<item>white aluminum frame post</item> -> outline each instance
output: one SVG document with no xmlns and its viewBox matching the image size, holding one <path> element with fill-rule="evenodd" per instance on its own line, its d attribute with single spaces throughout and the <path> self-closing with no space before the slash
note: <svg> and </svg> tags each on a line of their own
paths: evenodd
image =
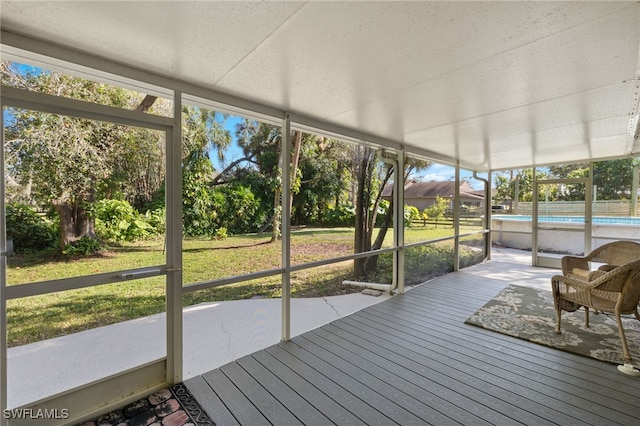
<svg viewBox="0 0 640 426">
<path fill-rule="evenodd" d="M 0 183 L 0 287 L 0 425 L 5 426 L 8 422 L 2 414 L 7 407 L 7 310 L 6 287 L 6 269 L 7 241 L 5 209 L 5 176 L 4 127 L 2 97 L 0 97 L 0 167 L 2 170 L 3 177 Z"/>
<path fill-rule="evenodd" d="M 290 215 L 291 205 L 289 201 L 291 192 L 291 124 L 288 112 L 282 121 L 281 138 L 280 167 L 281 173 L 281 224 L 281 236 L 282 240 L 281 257 L 283 272 L 281 277 L 282 281 L 281 309 L 282 323 L 282 332 L 281 341 L 289 341 L 291 337 L 291 288 L 290 284 L 291 272 L 291 262 Z"/>
<path fill-rule="evenodd" d="M 166 281 L 166 318 L 167 346 L 166 350 L 167 364 L 166 379 L 167 383 L 177 383 L 182 381 L 183 373 L 183 314 L 182 303 L 183 299 L 182 276 L 182 138 L 181 130 L 182 112 L 182 93 L 176 90 L 174 94 L 173 129 L 168 135 L 166 156 L 167 160 L 166 191 L 166 227 L 165 231 L 166 239 L 166 262 L 168 266 Z"/>
</svg>

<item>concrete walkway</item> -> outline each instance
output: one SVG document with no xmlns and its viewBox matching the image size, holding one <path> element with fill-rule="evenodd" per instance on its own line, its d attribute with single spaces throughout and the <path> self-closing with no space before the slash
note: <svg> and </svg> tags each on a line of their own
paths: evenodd
<svg viewBox="0 0 640 426">
<path fill-rule="evenodd" d="M 14 408 L 68 390 L 164 357 L 166 353 L 166 323 L 164 313 L 8 349 L 8 406 Z M 236 301 L 206 303 L 184 308 L 183 327 L 184 380 L 204 373 L 238 358 L 265 348 L 279 342 L 281 338 L 281 299 L 253 299 Z M 291 299 L 291 335 L 295 336 L 389 298 L 388 292 L 377 297 L 357 293 L 346 295 L 305 299 Z"/>
</svg>

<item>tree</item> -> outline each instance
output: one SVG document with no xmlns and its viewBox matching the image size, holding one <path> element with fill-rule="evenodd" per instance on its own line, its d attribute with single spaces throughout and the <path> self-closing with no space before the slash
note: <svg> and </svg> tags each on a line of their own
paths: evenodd
<svg viewBox="0 0 640 426">
<path fill-rule="evenodd" d="M 393 199 L 389 204 L 386 214 L 380 226 L 376 239 L 372 243 L 374 228 L 381 205 L 383 189 L 388 185 L 394 173 L 394 167 L 387 162 L 382 162 L 378 157 L 376 151 L 371 148 L 359 146 L 352 149 L 353 157 L 353 175 L 355 183 L 355 236 L 354 249 L 356 253 L 374 250 L 381 248 L 387 232 L 392 223 L 394 206 Z M 354 260 L 354 274 L 358 277 L 366 277 L 377 269 L 378 256 L 371 256 L 366 258 Z M 427 169 L 431 163 L 420 160 L 411 160 L 405 159 L 399 183 L 404 186 L 407 178 L 413 171 Z"/>
<path fill-rule="evenodd" d="M 633 180 L 637 178 L 634 174 L 634 170 L 639 164 L 638 158 L 626 158 L 614 160 L 598 162 L 594 163 L 594 173 L 593 182 L 597 189 L 597 199 L 604 200 L 614 200 L 631 199 L 633 184 Z"/>
<path fill-rule="evenodd" d="M 182 110 L 182 169 L 183 189 L 182 193 L 183 213 L 183 232 L 189 236 L 213 236 L 221 225 L 221 218 L 224 214 L 225 205 L 224 194 L 215 191 L 212 182 L 216 179 L 215 170 L 210 158 L 210 152 L 215 151 L 220 159 L 223 159 L 224 149 L 230 144 L 231 138 L 230 134 L 223 125 L 224 116 L 212 110 L 184 104 Z"/>
<path fill-rule="evenodd" d="M 625 158 L 620 159 L 596 162 L 593 165 L 593 183 L 596 188 L 595 198 L 599 200 L 630 200 L 634 177 L 634 168 L 638 166 L 638 158 Z M 589 169 L 588 165 L 581 164 L 581 165 L 558 167 L 552 167 L 550 170 L 554 177 L 581 178 L 586 178 L 589 174 Z M 566 186 L 560 199 L 565 200 L 585 200 L 585 190 L 584 185 L 575 185 L 571 184 Z"/>
<path fill-rule="evenodd" d="M 393 168 L 386 163 L 380 163 L 377 158 L 377 153 L 373 148 L 358 146 L 353 149 L 354 158 L 353 170 L 356 186 L 354 249 L 356 253 L 371 251 L 373 246 L 372 239 L 374 227 L 382 198 L 382 189 L 386 186 L 393 174 Z M 374 266 L 367 262 L 369 258 L 354 259 L 354 274 L 358 277 L 366 277 L 374 270 Z"/>
<path fill-rule="evenodd" d="M 60 248 L 85 236 L 95 237 L 95 225 L 90 211 L 92 202 L 101 197 L 114 195 L 140 202 L 147 201 L 159 189 L 164 178 L 164 140 L 160 133 L 126 126 L 22 109 L 11 108 L 7 113 L 11 118 L 5 129 L 5 149 L 7 153 L 7 167 L 9 175 L 21 185 L 32 188 L 30 195 L 35 203 L 44 208 L 53 208 L 60 218 Z M 2 61 L 0 68 L 3 82 L 25 89 L 128 109 L 135 109 L 143 96 L 124 89 L 61 74 L 45 72 L 22 72 L 10 63 Z M 136 199 L 141 193 L 143 198 Z"/>
<path fill-rule="evenodd" d="M 428 218 L 433 219 L 436 223 L 436 229 L 438 225 L 438 222 L 444 218 L 446 212 L 449 207 L 449 200 L 445 198 L 441 197 L 436 197 L 435 202 L 425 209 L 424 208 L 423 214 Z"/>
<path fill-rule="evenodd" d="M 639 164 L 638 158 L 625 158 L 620 159 L 596 162 L 593 165 L 593 183 L 596 188 L 595 198 L 599 200 L 630 200 L 633 186 L 634 170 Z M 587 178 L 589 174 L 589 167 L 585 164 L 572 164 L 574 165 L 550 166 L 548 174 L 541 170 L 537 170 L 537 179 L 554 178 L 565 178 L 570 179 Z M 543 201 L 547 195 L 556 200 L 585 200 L 585 187 L 581 184 L 568 184 L 561 187 L 549 188 L 552 192 L 548 194 L 541 192 L 539 198 Z M 520 201 L 532 201 L 533 187 L 533 174 L 532 169 L 511 171 L 519 177 L 519 187 Z M 494 185 L 496 189 L 496 199 L 506 199 L 515 197 L 515 179 L 509 179 L 503 175 L 496 175 L 494 179 Z"/>
<path fill-rule="evenodd" d="M 243 149 L 244 156 L 251 165 L 238 173 L 238 177 L 247 183 L 255 194 L 260 194 L 259 198 L 261 206 L 259 210 L 266 214 L 261 216 L 269 219 L 261 225 L 260 232 L 272 224 L 272 242 L 280 238 L 281 206 L 281 169 L 279 165 L 281 141 L 282 137 L 280 127 L 246 119 L 237 125 L 236 134 L 239 146 Z"/>
<path fill-rule="evenodd" d="M 304 133 L 302 139 L 299 164 L 294 183 L 297 187 L 292 200 L 292 223 L 299 225 L 304 225 L 321 222 L 327 209 L 338 206 L 345 197 L 349 179 L 350 159 L 344 155 L 345 149 L 345 144 L 337 140 Z"/>
<path fill-rule="evenodd" d="M 507 175 L 501 174 L 496 174 L 494 177 L 494 183 L 495 193 L 493 201 L 495 203 L 503 200 L 514 199 L 514 194 L 511 185 L 511 181 Z"/>
<path fill-rule="evenodd" d="M 494 185 L 496 189 L 496 199 L 511 199 L 516 200 L 516 188 L 518 192 L 518 197 L 517 201 L 521 201 L 525 202 L 532 201 L 533 197 L 533 169 L 529 168 L 528 169 L 512 170 L 509 178 L 503 175 L 497 174 L 494 179 Z M 548 177 L 546 173 L 538 169 L 536 173 L 537 180 L 544 179 Z"/>
</svg>

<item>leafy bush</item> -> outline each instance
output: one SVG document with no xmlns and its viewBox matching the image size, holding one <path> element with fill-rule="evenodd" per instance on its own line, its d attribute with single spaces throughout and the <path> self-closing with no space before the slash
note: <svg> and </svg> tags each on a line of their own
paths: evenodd
<svg viewBox="0 0 640 426">
<path fill-rule="evenodd" d="M 101 239 L 115 241 L 134 241 L 148 238 L 161 232 L 164 225 L 164 213 L 162 210 L 152 212 L 148 211 L 146 215 L 142 215 L 126 201 L 120 200 L 103 199 L 95 203 L 94 211 L 95 217 L 96 233 Z"/>
<path fill-rule="evenodd" d="M 453 245 L 427 245 L 412 248 L 405 250 L 405 282 L 408 284 L 416 284 L 453 271 L 454 255 Z"/>
<path fill-rule="evenodd" d="M 193 171 L 189 172 L 185 170 L 183 173 L 182 202 L 182 215 L 183 231 L 184 235 L 189 237 L 208 236 L 212 235 L 218 226 L 218 212 L 224 203 L 224 197 L 220 194 L 215 192 L 204 180 L 204 174 Z M 211 166 L 210 162 L 207 166 Z"/>
<path fill-rule="evenodd" d="M 405 250 L 405 284 L 410 285 L 418 284 L 436 277 L 441 276 L 453 271 L 454 255 L 453 244 L 441 243 L 410 248 Z M 390 282 L 392 271 L 392 261 L 393 257 L 391 253 L 381 254 L 378 260 L 378 270 L 372 278 L 373 282 Z M 482 261 L 484 257 L 483 251 L 473 247 L 461 245 L 459 266 L 462 268 L 476 264 Z"/>
<path fill-rule="evenodd" d="M 153 229 L 153 233 L 158 235 L 165 233 L 165 226 L 166 210 L 163 206 L 152 210 L 147 210 L 144 216 L 145 220 Z"/>
<path fill-rule="evenodd" d="M 328 208 L 324 211 L 323 224 L 330 226 L 355 226 L 355 210 L 353 206 L 349 205 L 339 205 L 335 207 Z"/>
<path fill-rule="evenodd" d="M 387 214 L 393 215 L 393 213 L 390 209 L 390 202 L 386 200 L 381 200 L 377 210 L 377 213 L 375 226 L 381 226 L 386 218 Z M 373 212 L 373 205 L 370 209 L 370 214 L 374 213 Z"/>
<path fill-rule="evenodd" d="M 445 214 L 449 208 L 450 201 L 448 199 L 440 197 L 436 197 L 435 202 L 423 211 L 423 215 L 427 216 L 430 220 L 434 220 L 437 226 L 438 221 L 445 219 Z"/>
<path fill-rule="evenodd" d="M 38 251 L 49 248 L 54 247 L 56 243 L 56 238 L 55 225 L 38 215 L 34 209 L 28 205 L 20 203 L 7 203 L 6 208 L 6 214 L 7 238 L 13 241 L 14 251 L 20 253 Z"/>
<path fill-rule="evenodd" d="M 411 226 L 412 222 L 415 221 L 420 220 L 422 217 L 418 208 L 414 206 L 409 205 L 405 205 L 404 208 L 404 222 L 405 226 Z"/>
<path fill-rule="evenodd" d="M 216 240 L 223 240 L 228 238 L 228 233 L 226 228 L 224 227 L 222 227 L 217 229 L 212 237 Z"/>
<path fill-rule="evenodd" d="M 183 229 L 185 236 L 196 236 L 216 238 L 230 234 L 241 234 L 256 231 L 262 223 L 258 219 L 264 219 L 263 215 L 259 215 L 260 202 L 249 187 L 237 184 L 215 189 L 204 186 L 195 186 L 183 189 L 186 193 L 188 189 L 189 197 L 183 198 Z"/>
<path fill-rule="evenodd" d="M 454 251 L 452 246 L 441 244 L 436 245 L 429 245 L 410 248 L 405 250 L 405 283 L 409 285 L 421 283 L 438 276 L 445 275 L 453 270 Z M 373 278 L 374 282 L 381 280 L 376 282 L 390 282 L 392 271 L 392 261 L 393 257 L 391 253 L 379 255 L 378 264 L 378 270 Z M 461 264 L 464 255 L 461 252 Z"/>
<path fill-rule="evenodd" d="M 95 253 L 100 251 L 102 247 L 99 241 L 95 238 L 87 237 L 85 236 L 76 241 L 72 243 L 67 245 L 63 251 L 63 254 L 70 256 L 75 256 L 80 255 L 87 256 Z"/>
<path fill-rule="evenodd" d="M 254 222 L 254 217 L 260 207 L 260 202 L 249 187 L 237 185 L 224 186 L 218 191 L 223 195 L 224 203 L 219 213 L 219 217 L 218 227 L 223 227 L 233 234 L 244 234 L 255 230 L 256 225 Z M 212 236 L 215 236 L 216 231 Z"/>
</svg>

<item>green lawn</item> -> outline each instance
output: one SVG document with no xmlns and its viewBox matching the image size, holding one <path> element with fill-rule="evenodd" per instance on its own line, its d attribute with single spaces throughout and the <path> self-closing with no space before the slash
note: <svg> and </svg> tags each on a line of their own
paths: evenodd
<svg viewBox="0 0 640 426">
<path fill-rule="evenodd" d="M 8 326 L 10 346 L 15 346 L 165 311 L 165 278 L 161 276 L 44 295 L 8 301 Z M 110 247 L 98 256 L 70 259 L 40 253 L 22 256 L 15 255 L 8 258 L 8 281 L 11 285 L 157 265 L 164 263 L 164 241 L 160 239 Z M 281 267 L 281 242 L 269 243 L 269 236 L 232 236 L 225 240 L 185 240 L 183 244 L 183 283 L 188 284 Z M 306 229 L 292 233 L 292 265 L 353 253 L 353 230 L 345 228 L 332 229 Z M 292 274 L 291 284 L 293 297 L 315 297 L 349 293 L 362 290 L 358 287 L 342 286 L 342 280 L 352 279 L 353 262 L 340 263 L 301 271 Z M 183 302 L 184 306 L 213 301 L 245 299 L 255 297 L 281 297 L 280 275 L 271 277 L 194 292 L 186 293 Z M 436 230 L 432 226 L 407 228 L 405 238 L 408 242 L 451 235 L 451 228 L 440 225 Z M 389 269 L 390 259 L 380 259 L 381 269 Z M 390 247 L 392 235 L 389 231 L 385 245 Z"/>
</svg>

